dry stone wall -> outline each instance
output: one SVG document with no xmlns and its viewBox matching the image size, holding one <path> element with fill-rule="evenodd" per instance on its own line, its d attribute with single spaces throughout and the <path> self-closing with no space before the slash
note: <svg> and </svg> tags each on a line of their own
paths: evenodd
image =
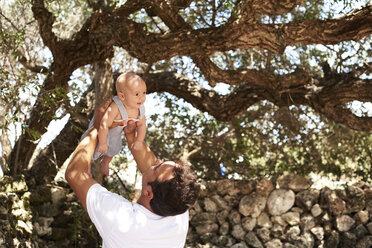
<svg viewBox="0 0 372 248">
<path fill-rule="evenodd" d="M 200 197 L 195 205 L 190 211 L 190 225 L 186 247 L 191 248 L 227 247 L 240 248 L 251 247 L 258 248 L 262 247 L 275 248 L 323 247 L 328 248 L 365 248 L 372 247 L 372 186 L 364 183 L 350 186 L 340 189 L 331 189 L 326 187 L 321 189 L 312 188 L 311 182 L 302 177 L 291 174 L 282 176 L 275 181 L 266 179 L 259 181 L 241 181 L 225 180 L 203 183 Z M 63 180 L 57 183 L 29 188 L 24 178 L 9 178 L 5 177 L 0 180 L 0 248 L 5 247 L 99 247 L 100 241 L 99 236 L 94 229 L 89 229 L 87 224 L 80 224 L 82 217 L 87 215 L 78 203 L 75 195 Z"/>
<path fill-rule="evenodd" d="M 311 182 L 300 176 L 292 174 L 281 176 L 276 182 L 266 179 L 258 182 L 250 181 L 239 181 L 225 180 L 214 182 L 207 182 L 197 203 L 190 211 L 190 228 L 186 247 L 231 247 L 236 248 L 255 247 L 282 248 L 317 247 L 334 248 L 338 247 L 349 248 L 367 248 L 372 247 L 372 187 L 364 183 L 335 190 L 330 189 L 326 187 L 321 189 L 311 188 Z"/>
</svg>

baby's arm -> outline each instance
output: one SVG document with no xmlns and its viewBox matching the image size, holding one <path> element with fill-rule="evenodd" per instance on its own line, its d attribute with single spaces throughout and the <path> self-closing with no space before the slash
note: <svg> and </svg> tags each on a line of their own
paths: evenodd
<svg viewBox="0 0 372 248">
<path fill-rule="evenodd" d="M 146 133 L 146 120 L 145 115 L 142 119 L 137 122 L 136 121 L 137 129 L 137 136 L 133 144 L 132 143 L 132 148 L 135 150 L 140 150 L 144 141 L 144 140 Z"/>
<path fill-rule="evenodd" d="M 113 102 L 112 102 L 106 111 L 100 123 L 100 125 L 98 135 L 99 144 L 98 147 L 97 152 L 104 153 L 106 153 L 108 149 L 107 141 L 107 137 L 109 129 L 113 123 L 114 119 L 118 115 L 119 111 L 117 105 Z"/>
</svg>

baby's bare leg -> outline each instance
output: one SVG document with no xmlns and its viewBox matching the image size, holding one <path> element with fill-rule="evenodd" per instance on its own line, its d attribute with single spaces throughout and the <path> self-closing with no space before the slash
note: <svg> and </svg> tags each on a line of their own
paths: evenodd
<svg viewBox="0 0 372 248">
<path fill-rule="evenodd" d="M 101 165 L 102 171 L 108 178 L 109 174 L 109 164 L 112 159 L 112 157 L 107 156 L 103 156 L 102 160 L 101 161 Z"/>
</svg>

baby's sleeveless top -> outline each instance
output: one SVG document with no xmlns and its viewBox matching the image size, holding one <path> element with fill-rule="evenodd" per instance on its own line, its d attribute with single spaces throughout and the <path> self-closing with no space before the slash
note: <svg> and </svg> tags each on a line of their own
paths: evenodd
<svg viewBox="0 0 372 248">
<path fill-rule="evenodd" d="M 122 132 L 125 126 L 118 126 L 113 128 L 109 129 L 107 140 L 108 147 L 108 151 L 104 154 L 97 152 L 98 144 L 97 145 L 93 156 L 93 160 L 95 160 L 99 158 L 104 155 L 112 157 L 120 152 L 122 148 Z M 112 99 L 118 107 L 119 110 L 121 115 L 121 119 L 123 120 L 128 119 L 128 115 L 125 107 L 120 99 L 116 96 Z M 138 119 L 136 120 L 141 120 L 145 115 L 145 108 L 143 104 L 142 104 L 139 109 L 140 113 Z M 92 123 L 93 125 L 93 119 L 90 124 L 88 130 L 91 126 Z"/>
</svg>

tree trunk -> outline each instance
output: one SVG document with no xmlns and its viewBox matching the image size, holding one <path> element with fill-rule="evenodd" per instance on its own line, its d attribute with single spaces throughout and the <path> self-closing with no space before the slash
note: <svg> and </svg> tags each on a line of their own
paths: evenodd
<svg viewBox="0 0 372 248">
<path fill-rule="evenodd" d="M 104 61 L 96 63 L 94 66 L 95 74 L 93 79 L 93 83 L 95 88 L 95 107 L 99 107 L 102 102 L 113 97 L 113 92 L 114 86 L 112 69 L 111 58 L 109 58 Z M 99 159 L 92 164 L 92 174 L 97 182 L 103 185 L 105 182 L 105 176 L 102 172 Z"/>
<path fill-rule="evenodd" d="M 68 80 L 71 73 L 68 69 L 64 69 L 64 71 L 51 71 L 45 79 L 42 89 L 39 93 L 35 104 L 33 107 L 25 128 L 14 146 L 9 159 L 9 167 L 11 175 L 16 175 L 24 172 L 24 170 L 28 168 L 28 165 L 37 145 L 37 141 L 39 137 L 46 132 L 46 128 L 50 122 L 54 117 L 56 111 L 61 105 L 65 96 L 62 94 L 57 94 L 59 89 L 67 90 Z"/>
<path fill-rule="evenodd" d="M 58 136 L 44 149 L 37 155 L 31 168 L 27 175 L 29 179 L 39 185 L 41 184 L 50 183 L 54 178 L 58 170 L 72 153 L 79 141 L 83 132 L 84 132 L 88 125 L 88 120 L 93 117 L 94 107 L 94 85 L 92 84 L 83 95 L 79 102 L 74 109 L 69 120 Z"/>
<path fill-rule="evenodd" d="M 12 147 L 9 139 L 9 135 L 6 128 L 5 130 L 5 128 L 0 131 L 2 131 L 0 135 L 0 142 L 2 150 L 1 163 L 1 168 L 4 173 L 8 170 L 8 167 L 7 160 L 12 150 Z"/>
<path fill-rule="evenodd" d="M 93 79 L 93 83 L 95 88 L 95 107 L 97 107 L 104 101 L 113 97 L 114 93 L 114 82 L 113 78 L 112 67 L 111 58 L 109 58 L 104 61 L 96 63 L 93 68 L 94 68 L 95 74 Z"/>
<path fill-rule="evenodd" d="M 112 97 L 113 82 L 113 78 L 111 70 L 111 60 L 107 59 L 106 61 L 94 65 L 95 73 L 92 84 L 83 95 L 80 101 L 74 109 L 68 122 L 58 136 L 41 152 L 37 156 L 34 163 L 31 168 L 30 173 L 28 173 L 29 178 L 37 184 L 43 184 L 51 182 L 54 178 L 58 170 L 74 150 L 80 140 L 81 136 L 88 126 L 89 120 L 93 118 L 94 109 L 97 104 L 95 99 L 107 99 Z M 95 93 L 98 88 L 99 94 Z"/>
</svg>

